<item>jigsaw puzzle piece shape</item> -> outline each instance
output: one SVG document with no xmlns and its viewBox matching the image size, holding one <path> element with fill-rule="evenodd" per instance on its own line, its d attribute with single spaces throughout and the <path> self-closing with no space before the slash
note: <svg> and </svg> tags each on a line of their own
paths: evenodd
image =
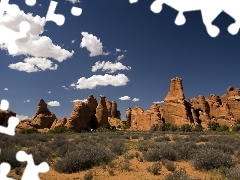
<svg viewBox="0 0 240 180">
<path fill-rule="evenodd" d="M 15 134 L 15 129 L 18 124 L 19 124 L 20 120 L 16 117 L 11 116 L 8 120 L 8 127 L 0 126 L 0 133 L 6 134 L 12 136 L 16 135 Z"/>
<path fill-rule="evenodd" d="M 7 174 L 10 172 L 11 168 L 10 164 L 8 163 L 6 163 L 4 162 L 0 164 L 0 179 L 3 180 L 16 180 L 8 177 L 7 178 Z"/>
<path fill-rule="evenodd" d="M 54 22 L 59 26 L 63 25 L 65 21 L 65 19 L 64 15 L 59 14 L 55 14 L 55 10 L 57 6 L 58 2 L 54 1 L 51 1 L 49 7 L 46 17 L 47 22 L 48 21 L 52 21 Z"/>
<path fill-rule="evenodd" d="M 40 180 L 38 173 L 45 173 L 49 171 L 49 165 L 45 162 L 43 162 L 36 166 L 34 162 L 32 154 L 28 154 L 24 151 L 18 151 L 16 155 L 16 159 L 21 162 L 27 162 L 27 165 L 22 176 L 22 179 L 20 180 Z"/>
<path fill-rule="evenodd" d="M 9 106 L 9 102 L 7 100 L 3 99 L 1 100 L 0 109 L 4 111 L 8 110 Z"/>
<path fill-rule="evenodd" d="M 36 4 L 36 0 L 25 0 L 25 3 L 29 6 L 34 6 Z"/>
<path fill-rule="evenodd" d="M 3 25 L 0 25 L 0 33 L 1 31 L 0 38 L 0 44 L 6 43 L 7 45 L 8 43 L 8 50 L 9 54 L 16 54 L 18 51 L 18 47 L 16 43 L 17 40 L 20 39 L 27 37 L 27 33 L 30 29 L 30 24 L 28 22 L 24 21 L 20 23 L 19 28 L 19 32 L 12 30 Z"/>
</svg>

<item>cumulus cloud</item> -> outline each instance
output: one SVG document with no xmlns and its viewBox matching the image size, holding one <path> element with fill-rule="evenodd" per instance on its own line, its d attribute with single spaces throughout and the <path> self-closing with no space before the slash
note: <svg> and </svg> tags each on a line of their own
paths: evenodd
<svg viewBox="0 0 240 180">
<path fill-rule="evenodd" d="M 15 41 L 18 48 L 18 52 L 11 55 L 24 55 L 36 57 L 51 58 L 58 60 L 60 62 L 72 56 L 74 51 L 70 52 L 67 50 L 63 49 L 59 46 L 54 44 L 50 38 L 46 36 L 40 36 L 44 31 L 44 27 L 46 23 L 46 18 L 38 16 L 34 16 L 30 13 L 26 14 L 18 8 L 17 8 L 14 13 L 7 11 L 6 15 L 4 15 L 0 24 L 6 32 L 5 33 L 1 32 L 0 35 L 0 48 L 8 51 L 11 46 L 10 41 L 14 35 L 13 34 L 14 31 L 19 31 L 19 26 L 21 22 L 25 21 L 30 24 L 30 29 L 26 35 L 26 37 Z"/>
<path fill-rule="evenodd" d="M 128 96 L 124 96 L 119 98 L 121 100 L 130 100 L 132 99 Z"/>
<path fill-rule="evenodd" d="M 30 118 L 28 116 L 20 115 L 16 115 L 16 117 L 20 120 L 25 120 Z"/>
<path fill-rule="evenodd" d="M 20 71 L 24 71 L 28 73 L 43 71 L 48 70 L 57 70 L 58 65 L 57 64 L 53 64 L 53 62 L 45 58 L 37 58 L 31 57 L 33 58 L 26 58 L 25 57 L 24 62 L 19 62 L 14 64 L 10 64 L 8 67 L 11 69 Z"/>
<path fill-rule="evenodd" d="M 132 68 L 129 66 L 127 67 L 122 64 L 123 63 L 118 62 L 114 63 L 107 61 L 108 62 L 103 61 L 103 62 L 98 61 L 98 63 L 97 61 L 93 67 L 92 65 L 92 72 L 96 72 L 97 70 L 102 69 L 102 71 L 108 71 L 108 73 L 113 73 L 117 71 L 118 70 L 129 70 Z"/>
<path fill-rule="evenodd" d="M 125 74 L 112 75 L 107 74 L 103 75 L 93 75 L 92 77 L 88 78 L 83 77 L 79 79 L 77 83 L 73 83 L 69 86 L 75 87 L 77 89 L 93 89 L 97 87 L 98 86 L 106 86 L 111 85 L 116 87 L 119 86 L 124 86 L 130 81 L 127 76 L 123 75 Z"/>
<path fill-rule="evenodd" d="M 9 88 L 4 88 L 5 91 L 9 90 L 7 89 Z"/>
<path fill-rule="evenodd" d="M 51 93 L 51 91 L 46 92 L 49 93 Z"/>
<path fill-rule="evenodd" d="M 135 102 L 139 101 L 141 99 L 137 98 L 133 98 L 132 101 Z"/>
<path fill-rule="evenodd" d="M 83 36 L 80 46 L 82 48 L 86 47 L 89 52 L 90 50 L 90 57 L 101 55 L 106 55 L 110 54 L 109 52 L 105 53 L 103 51 L 103 46 L 99 39 L 95 36 L 92 34 L 88 34 L 88 32 L 83 32 L 81 33 Z"/>
<path fill-rule="evenodd" d="M 155 102 L 152 103 L 159 104 L 164 103 L 164 101 L 157 101 Z"/>
<path fill-rule="evenodd" d="M 24 102 L 30 102 L 30 100 L 24 100 Z"/>
<path fill-rule="evenodd" d="M 76 99 L 77 100 L 73 100 L 70 102 L 75 102 L 79 101 L 86 102 L 88 100 L 86 99 L 82 100 Z"/>
<path fill-rule="evenodd" d="M 62 86 L 65 90 L 69 90 L 66 86 Z"/>
<path fill-rule="evenodd" d="M 117 58 L 118 62 L 119 61 L 125 57 L 125 55 L 123 53 L 121 56 L 120 54 Z"/>
<path fill-rule="evenodd" d="M 49 106 L 60 106 L 60 103 L 57 101 L 51 101 L 47 103 Z"/>
</svg>

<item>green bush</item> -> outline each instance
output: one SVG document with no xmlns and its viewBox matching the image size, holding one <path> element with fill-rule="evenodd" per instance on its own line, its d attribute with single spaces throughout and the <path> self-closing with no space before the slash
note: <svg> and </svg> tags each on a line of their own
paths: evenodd
<svg viewBox="0 0 240 180">
<path fill-rule="evenodd" d="M 193 130 L 193 131 L 198 132 L 202 132 L 203 130 L 203 128 L 201 124 L 197 124 Z"/>
<path fill-rule="evenodd" d="M 210 121 L 207 125 L 210 131 L 216 131 L 218 127 L 219 128 L 220 127 L 219 123 L 211 121 L 211 123 Z"/>
<path fill-rule="evenodd" d="M 19 132 L 19 134 L 26 134 L 39 133 L 37 129 L 33 128 L 29 128 L 31 129 L 21 129 Z"/>
<path fill-rule="evenodd" d="M 55 128 L 48 131 L 48 133 L 52 133 L 57 134 L 66 132 L 70 131 L 64 126 L 59 126 L 55 127 Z"/>
<path fill-rule="evenodd" d="M 236 122 L 237 125 L 240 125 L 240 119 L 237 119 Z"/>
<path fill-rule="evenodd" d="M 175 167 L 174 162 L 166 159 L 162 160 L 162 163 L 168 171 L 174 171 L 176 169 L 176 165 Z"/>
<path fill-rule="evenodd" d="M 232 131 L 237 132 L 239 132 L 240 130 L 240 125 L 235 125 L 232 127 Z"/>
<path fill-rule="evenodd" d="M 178 127 L 175 125 L 173 125 L 169 123 L 164 123 L 162 129 L 164 131 L 170 131 L 174 132 L 178 130 Z"/>
<path fill-rule="evenodd" d="M 219 132 L 229 131 L 229 127 L 226 125 L 222 125 L 215 130 Z"/>
<path fill-rule="evenodd" d="M 185 124 L 181 125 L 181 126 L 179 130 L 185 132 L 192 132 L 193 130 L 192 126 L 188 124 Z"/>
</svg>

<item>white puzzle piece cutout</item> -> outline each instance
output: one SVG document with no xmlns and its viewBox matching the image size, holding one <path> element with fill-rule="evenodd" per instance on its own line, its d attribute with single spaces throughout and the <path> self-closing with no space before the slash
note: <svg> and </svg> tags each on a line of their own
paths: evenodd
<svg viewBox="0 0 240 180">
<path fill-rule="evenodd" d="M 187 12 L 200 10 L 202 15 L 202 19 L 208 33 L 211 37 L 215 37 L 219 35 L 220 31 L 218 27 L 212 24 L 212 23 L 220 14 L 220 13 L 224 12 L 230 16 L 235 20 L 235 22 L 228 26 L 228 32 L 233 35 L 235 35 L 239 32 L 240 26 L 240 1 L 238 0 L 228 0 L 230 1 L 224 0 L 178 0 L 156 0 L 151 4 L 150 8 L 152 12 L 156 13 L 160 13 L 162 9 L 163 4 L 165 4 L 173 8 L 178 11 L 178 14 L 175 20 L 175 24 L 177 25 L 181 25 L 185 24 L 186 20 L 184 14 L 182 13 Z M 138 0 L 129 0 L 130 4 L 138 2 Z"/>
<path fill-rule="evenodd" d="M 15 134 L 15 129 L 18 124 L 19 124 L 20 120 L 16 117 L 13 117 L 13 116 L 9 118 L 8 121 L 8 127 L 5 127 L 0 125 L 0 133 L 2 133 L 12 136 L 16 135 Z"/>
<path fill-rule="evenodd" d="M 36 166 L 34 162 L 32 154 L 27 154 L 26 152 L 22 151 L 18 151 L 16 155 L 16 159 L 21 162 L 27 162 L 27 165 L 22 176 L 22 179 L 20 180 L 40 180 L 38 173 L 45 173 L 49 171 L 49 166 L 47 162 L 43 162 Z"/>
<path fill-rule="evenodd" d="M 11 168 L 10 164 L 8 163 L 3 162 L 3 163 L 0 164 L 0 180 L 16 180 L 8 177 L 7 178 L 7 174 L 10 172 Z"/>
<path fill-rule="evenodd" d="M 2 98 L 0 106 L 0 110 L 3 110 L 4 111 L 8 110 L 9 106 L 9 102 L 7 100 L 3 99 Z"/>
</svg>

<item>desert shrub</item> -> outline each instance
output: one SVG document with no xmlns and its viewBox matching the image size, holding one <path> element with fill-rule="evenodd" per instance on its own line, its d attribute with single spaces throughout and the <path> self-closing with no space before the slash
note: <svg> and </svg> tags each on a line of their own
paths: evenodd
<svg viewBox="0 0 240 180">
<path fill-rule="evenodd" d="M 166 180 L 193 180 L 186 172 L 184 169 L 179 169 L 181 170 L 174 171 L 166 176 L 165 179 Z"/>
<path fill-rule="evenodd" d="M 126 151 L 126 146 L 124 141 L 114 140 L 113 140 L 110 145 L 109 149 L 114 153 L 117 155 L 121 155 L 125 153 Z"/>
<path fill-rule="evenodd" d="M 33 128 L 28 128 L 30 129 L 22 129 L 17 133 L 22 134 L 26 134 L 39 133 L 37 129 Z"/>
<path fill-rule="evenodd" d="M 92 180 L 94 177 L 94 175 L 92 171 L 87 172 L 84 176 L 84 180 Z"/>
<path fill-rule="evenodd" d="M 229 127 L 226 125 L 223 125 L 219 126 L 216 130 L 216 131 L 221 132 L 225 131 L 229 131 Z"/>
<path fill-rule="evenodd" d="M 237 132 L 239 132 L 240 130 L 240 125 L 235 125 L 233 126 L 232 127 L 232 131 Z"/>
<path fill-rule="evenodd" d="M 209 148 L 217 149 L 223 152 L 223 153 L 227 153 L 232 154 L 234 153 L 234 150 L 232 146 L 228 144 L 215 142 L 206 142 L 208 143 L 204 143 L 206 144 L 202 146 L 206 148 L 206 149 Z"/>
<path fill-rule="evenodd" d="M 138 139 L 139 138 L 139 134 L 134 134 L 130 136 L 132 137 L 130 138 L 134 139 Z"/>
<path fill-rule="evenodd" d="M 0 162 L 6 162 L 10 164 L 11 165 L 11 169 L 12 168 L 20 167 L 21 165 L 22 164 L 18 161 L 17 161 L 16 157 L 16 153 L 20 150 L 18 150 L 13 146 L 8 146 L 10 147 L 1 148 L 0 158 Z"/>
<path fill-rule="evenodd" d="M 149 172 L 154 175 L 159 175 L 161 170 L 161 166 L 162 167 L 160 162 L 154 162 L 152 165 L 147 168 L 148 172 Z"/>
<path fill-rule="evenodd" d="M 166 159 L 164 159 L 163 158 L 162 163 L 168 171 L 173 171 L 176 169 L 176 165 L 175 167 L 174 162 Z"/>
<path fill-rule="evenodd" d="M 62 158 L 57 160 L 54 164 L 54 168 L 57 172 L 64 173 L 72 173 L 87 169 L 99 164 L 103 163 L 107 163 L 111 161 L 113 159 L 114 155 L 112 152 L 105 148 L 100 146 L 94 146 L 86 144 L 77 150 L 70 153 L 68 153 Z"/>
<path fill-rule="evenodd" d="M 120 169 L 123 171 L 130 171 L 131 170 L 130 167 L 131 164 L 130 163 L 128 160 L 125 160 L 121 162 L 120 165 Z"/>
<path fill-rule="evenodd" d="M 124 155 L 124 159 L 129 160 L 134 158 L 135 156 L 135 154 L 125 153 Z"/>
<path fill-rule="evenodd" d="M 177 153 L 177 159 L 180 160 L 186 160 L 191 159 L 191 156 L 198 147 L 196 144 L 197 143 L 191 142 L 187 142 L 183 143 L 181 142 L 177 142 L 173 144 L 173 146 L 175 150 Z"/>
<path fill-rule="evenodd" d="M 59 126 L 55 127 L 55 128 L 48 131 L 48 133 L 54 133 L 55 135 L 55 133 L 59 134 L 60 133 L 69 132 L 69 130 L 64 126 Z"/>
<path fill-rule="evenodd" d="M 122 121 L 124 125 L 123 128 L 124 129 L 130 129 L 131 125 L 128 121 Z"/>
<path fill-rule="evenodd" d="M 52 152 L 52 150 L 45 146 L 41 144 L 37 145 L 36 147 L 32 147 L 30 148 L 26 151 L 28 154 L 32 154 L 33 156 L 34 161 L 36 165 L 37 165 L 44 161 L 48 161 L 50 159 Z"/>
<path fill-rule="evenodd" d="M 170 141 L 170 140 L 169 136 L 158 136 L 160 137 L 156 137 L 154 140 L 157 142 Z"/>
<path fill-rule="evenodd" d="M 192 132 L 193 131 L 193 127 L 191 125 L 187 124 L 183 124 L 183 126 L 182 124 L 179 130 L 185 132 Z"/>
<path fill-rule="evenodd" d="M 150 128 L 151 131 L 156 131 L 161 130 L 161 126 L 157 124 L 153 124 Z"/>
<path fill-rule="evenodd" d="M 202 132 L 203 130 L 203 128 L 201 124 L 198 124 L 194 127 L 193 131 L 198 132 Z"/>
<path fill-rule="evenodd" d="M 109 169 L 108 172 L 110 176 L 114 176 L 115 174 L 113 169 Z"/>
<path fill-rule="evenodd" d="M 240 125 L 240 119 L 237 119 L 236 122 L 237 125 Z"/>
<path fill-rule="evenodd" d="M 228 180 L 239 180 L 240 178 L 240 169 L 236 167 L 233 167 L 229 168 L 220 168 L 220 173 Z"/>
<path fill-rule="evenodd" d="M 224 153 L 220 150 L 211 148 L 202 148 L 196 151 L 195 150 L 195 154 L 193 154 L 193 158 L 192 162 L 193 166 L 196 170 L 206 170 L 217 169 L 221 167 L 231 167 L 235 165 L 235 163 L 232 159 L 230 155 L 226 153 Z"/>
<path fill-rule="evenodd" d="M 177 159 L 177 153 L 175 149 L 169 144 L 163 144 L 156 148 L 154 148 L 145 152 L 143 152 L 144 159 L 147 161 L 151 162 L 155 161 L 159 161 L 163 159 L 167 159 L 169 160 L 176 161 Z"/>
<path fill-rule="evenodd" d="M 178 130 L 178 127 L 175 125 L 168 123 L 164 123 L 162 129 L 164 131 L 170 131 L 174 132 Z"/>
<path fill-rule="evenodd" d="M 220 127 L 219 123 L 212 121 L 207 124 L 209 130 L 212 131 L 216 131 L 218 127 L 219 128 Z"/>
</svg>

